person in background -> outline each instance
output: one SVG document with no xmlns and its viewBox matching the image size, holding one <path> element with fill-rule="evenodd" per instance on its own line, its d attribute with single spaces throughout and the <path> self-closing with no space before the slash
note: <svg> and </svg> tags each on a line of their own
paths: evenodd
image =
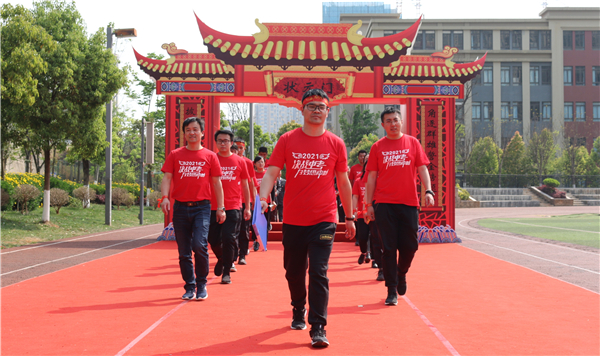
<svg viewBox="0 0 600 356">
<path fill-rule="evenodd" d="M 269 165 L 267 156 L 268 154 L 268 150 L 266 147 L 262 146 L 259 148 L 258 156 L 260 156 L 264 159 L 265 163 L 265 167 L 266 169 Z"/>
<path fill-rule="evenodd" d="M 255 173 L 258 184 L 259 187 L 266 172 L 265 168 L 265 164 L 264 160 L 262 156 L 256 156 L 254 160 L 254 164 L 256 171 Z M 266 210 L 264 214 L 269 226 L 268 231 L 271 230 L 270 217 L 272 213 L 276 208 L 276 203 L 274 202 L 275 194 L 275 189 L 273 188 L 267 199 L 267 204 L 269 205 L 269 209 Z"/>
<path fill-rule="evenodd" d="M 281 172 L 279 172 L 276 184 L 276 198 L 275 200 L 277 204 L 277 221 L 282 223 L 283 219 L 283 204 L 285 192 L 286 179 L 281 178 Z"/>
<path fill-rule="evenodd" d="M 245 141 L 239 137 L 234 137 L 234 143 L 238 148 L 237 154 L 243 159 L 246 164 L 246 168 L 249 174 L 249 188 L 251 195 L 250 211 L 252 211 L 253 203 L 257 192 L 256 189 L 257 186 L 256 181 L 255 172 L 252 160 L 251 160 L 244 156 L 245 148 Z M 246 256 L 250 250 L 248 248 L 251 235 L 250 231 L 252 222 L 251 220 L 243 220 L 242 218 L 238 238 L 239 245 L 238 256 L 238 264 L 243 265 L 247 265 Z M 242 202 L 242 210 L 246 210 L 246 204 Z M 255 240 L 255 247 L 258 251 L 258 244 Z"/>
<path fill-rule="evenodd" d="M 351 167 L 350 169 L 349 176 L 350 181 L 353 182 L 359 177 L 362 175 L 364 164 L 365 166 L 365 158 L 367 154 L 368 153 L 364 150 L 360 150 L 357 157 L 359 162 Z"/>
</svg>

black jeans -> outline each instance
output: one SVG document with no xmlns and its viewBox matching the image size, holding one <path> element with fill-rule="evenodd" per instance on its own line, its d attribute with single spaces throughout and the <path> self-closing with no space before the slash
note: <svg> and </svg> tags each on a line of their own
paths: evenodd
<svg viewBox="0 0 600 356">
<path fill-rule="evenodd" d="M 283 224 L 284 267 L 286 271 L 285 276 L 288 282 L 291 298 L 291 305 L 301 310 L 306 304 L 307 299 L 306 280 L 306 274 L 307 268 L 309 277 L 308 288 L 308 300 L 309 306 L 308 323 L 312 325 L 316 324 L 327 325 L 327 310 L 329 295 L 329 290 L 327 273 L 329 259 L 332 249 L 336 227 L 335 223 L 323 222 L 310 226 L 300 226 Z"/>
<path fill-rule="evenodd" d="M 418 249 L 418 223 L 419 215 L 417 207 L 398 204 L 379 203 L 374 205 L 375 213 L 375 221 L 382 241 L 383 249 L 383 264 L 385 281 L 385 285 L 389 287 L 396 287 L 398 284 L 398 278 L 404 278 L 409 269 L 415 254 Z"/>
<path fill-rule="evenodd" d="M 381 239 L 377 228 L 377 224 L 373 221 L 368 224 L 370 231 L 370 236 L 369 240 L 370 244 L 372 259 L 378 264 L 379 268 L 383 268 L 382 259 L 382 255 L 383 251 Z"/>
<path fill-rule="evenodd" d="M 234 262 L 235 254 L 237 248 L 236 237 L 238 236 L 239 230 L 240 210 L 226 210 L 226 220 L 220 225 L 216 220 L 216 211 L 211 211 L 210 224 L 208 238 L 211 248 L 218 260 L 222 261 L 223 265 L 223 275 L 229 275 L 232 262 Z"/>
<path fill-rule="evenodd" d="M 359 218 L 357 219 L 356 220 L 356 238 L 359 243 L 361 253 L 367 253 L 368 249 L 369 231 L 369 227 L 365 222 L 363 218 Z"/>
<path fill-rule="evenodd" d="M 209 267 L 207 238 L 208 234 L 210 217 L 210 204 L 193 207 L 189 207 L 182 205 L 176 203 L 173 208 L 173 223 L 174 231 L 178 248 L 180 269 L 183 279 L 186 283 L 184 287 L 187 290 L 195 290 L 197 283 L 199 288 L 206 285 Z M 194 252 L 195 268 L 194 274 L 194 263 L 192 260 L 192 251 Z"/>
<path fill-rule="evenodd" d="M 238 254 L 240 258 L 245 258 L 248 250 L 249 240 L 249 230 L 252 224 L 252 220 L 247 220 L 243 219 L 243 212 L 245 208 L 245 203 L 242 203 L 242 208 L 240 209 L 241 217 L 239 223 L 238 243 L 239 247 L 239 253 L 236 253 L 234 256 L 237 260 Z"/>
</svg>

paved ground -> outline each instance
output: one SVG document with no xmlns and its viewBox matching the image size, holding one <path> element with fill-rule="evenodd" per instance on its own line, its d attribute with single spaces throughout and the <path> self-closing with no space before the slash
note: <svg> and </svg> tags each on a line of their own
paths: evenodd
<svg viewBox="0 0 600 356">
<path fill-rule="evenodd" d="M 499 259 L 513 263 L 600 294 L 600 259 L 599 250 L 594 248 L 550 241 L 537 238 L 490 230 L 477 225 L 477 221 L 484 218 L 533 217 L 590 213 L 599 214 L 599 207 L 578 206 L 574 207 L 544 207 L 456 209 L 456 230 L 463 243 L 460 245 Z"/>
</svg>

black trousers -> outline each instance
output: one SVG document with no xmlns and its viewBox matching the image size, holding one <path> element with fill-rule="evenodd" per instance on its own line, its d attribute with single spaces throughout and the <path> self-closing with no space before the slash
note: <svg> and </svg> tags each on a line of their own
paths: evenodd
<svg viewBox="0 0 600 356">
<path fill-rule="evenodd" d="M 356 239 L 358 240 L 361 253 L 367 253 L 368 249 L 369 235 L 369 227 L 365 222 L 363 218 L 359 218 L 357 219 L 356 220 Z"/>
<path fill-rule="evenodd" d="M 327 325 L 327 310 L 329 295 L 329 289 L 327 273 L 329 259 L 332 249 L 336 227 L 335 223 L 323 222 L 310 226 L 300 226 L 283 224 L 284 267 L 286 271 L 285 276 L 287 280 L 291 298 L 291 305 L 301 310 L 306 304 L 307 299 L 306 278 L 307 268 L 309 277 L 308 286 L 308 300 L 309 306 L 308 323 L 312 325 L 318 324 Z"/>
<path fill-rule="evenodd" d="M 238 242 L 239 254 L 236 250 L 235 259 L 237 259 L 238 255 L 242 258 L 245 258 L 248 249 L 249 241 L 249 230 L 252 223 L 252 219 L 248 220 L 243 220 L 243 212 L 245 209 L 245 203 L 242 203 L 242 207 L 240 210 L 241 217 L 239 223 L 239 230 L 237 242 Z"/>
<path fill-rule="evenodd" d="M 379 268 L 383 268 L 382 261 L 382 256 L 383 250 L 381 238 L 378 231 L 376 223 L 372 220 L 368 225 L 370 231 L 369 238 L 372 259 L 378 264 Z"/>
<path fill-rule="evenodd" d="M 396 287 L 398 284 L 398 277 L 404 278 L 410 267 L 415 254 L 418 249 L 418 220 L 419 216 L 417 207 L 398 204 L 379 203 L 374 205 L 375 213 L 375 219 L 383 247 L 383 264 L 385 281 L 385 285 L 389 287 Z"/>
<path fill-rule="evenodd" d="M 223 274 L 229 275 L 231 266 L 235 258 L 235 252 L 237 248 L 236 237 L 239 233 L 240 210 L 226 210 L 226 220 L 220 225 L 216 220 L 216 211 L 211 211 L 210 222 L 208 236 L 208 241 L 214 254 L 223 264 Z"/>
</svg>

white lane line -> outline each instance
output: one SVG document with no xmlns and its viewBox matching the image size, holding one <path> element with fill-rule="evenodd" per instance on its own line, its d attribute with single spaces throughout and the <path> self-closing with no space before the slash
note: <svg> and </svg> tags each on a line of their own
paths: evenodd
<svg viewBox="0 0 600 356">
<path fill-rule="evenodd" d="M 118 352 L 115 356 L 122 356 L 132 348 L 140 341 L 157 327 L 170 316 L 189 302 L 190 301 L 186 300 L 181 303 L 162 317 L 131 342 L 124 348 Z M 207 283 L 208 286 L 218 277 L 214 275 Z"/>
<path fill-rule="evenodd" d="M 557 229 L 571 231 L 583 232 L 596 234 L 600 234 L 600 232 L 583 230 L 573 229 L 564 228 L 548 226 L 537 225 L 524 223 L 512 221 L 508 221 L 504 220 L 490 218 L 490 220 L 495 220 L 508 223 L 518 224 L 532 226 L 545 228 L 552 229 Z"/>
<path fill-rule="evenodd" d="M 0 276 L 4 276 L 10 274 L 22 271 L 40 266 L 51 263 L 75 257 L 98 251 L 123 244 L 156 235 L 157 234 L 151 234 L 149 235 L 143 236 L 135 239 L 129 240 L 106 246 L 96 249 L 73 255 L 68 256 L 53 260 L 26 267 L 8 272 L 0 274 Z"/>
<path fill-rule="evenodd" d="M 430 329 L 441 342 L 449 351 L 452 355 L 457 356 L 461 356 L 457 351 L 445 337 L 441 333 L 427 318 L 406 296 L 401 296 L 406 302 L 416 313 L 421 319 Z"/>
<path fill-rule="evenodd" d="M 38 245 L 21 249 L 10 251 L 0 253 L 2 255 L 13 253 L 20 252 L 37 248 L 50 246 L 63 243 L 67 243 L 73 241 L 95 237 L 109 234 L 114 233 L 118 231 L 125 231 L 134 230 L 146 227 L 149 227 L 153 225 L 145 225 L 145 226 L 130 228 L 129 229 L 113 230 L 108 232 L 81 237 L 73 239 L 59 241 L 47 244 Z M 160 225 L 158 224 L 152 224 L 155 225 Z"/>
<path fill-rule="evenodd" d="M 549 246 L 566 249 L 582 253 L 595 255 L 597 257 L 598 253 L 591 252 L 570 247 L 566 246 L 548 243 L 522 238 L 517 236 L 509 235 L 497 232 L 473 228 L 469 226 L 462 225 L 462 222 L 469 220 L 469 221 L 474 219 L 464 219 L 459 222 L 458 225 L 470 229 L 481 232 L 498 235 L 529 242 L 533 243 L 542 244 L 545 246 Z"/>
<path fill-rule="evenodd" d="M 530 257 L 536 258 L 545 261 L 577 269 L 587 272 L 594 273 L 592 274 L 600 275 L 600 272 L 595 271 L 576 266 L 544 258 L 523 252 L 493 244 L 485 242 L 475 239 L 467 238 L 462 236 L 459 238 L 473 241 L 503 249 L 520 254 Z M 482 231 L 462 225 L 460 226 L 478 231 Z"/>
</svg>

